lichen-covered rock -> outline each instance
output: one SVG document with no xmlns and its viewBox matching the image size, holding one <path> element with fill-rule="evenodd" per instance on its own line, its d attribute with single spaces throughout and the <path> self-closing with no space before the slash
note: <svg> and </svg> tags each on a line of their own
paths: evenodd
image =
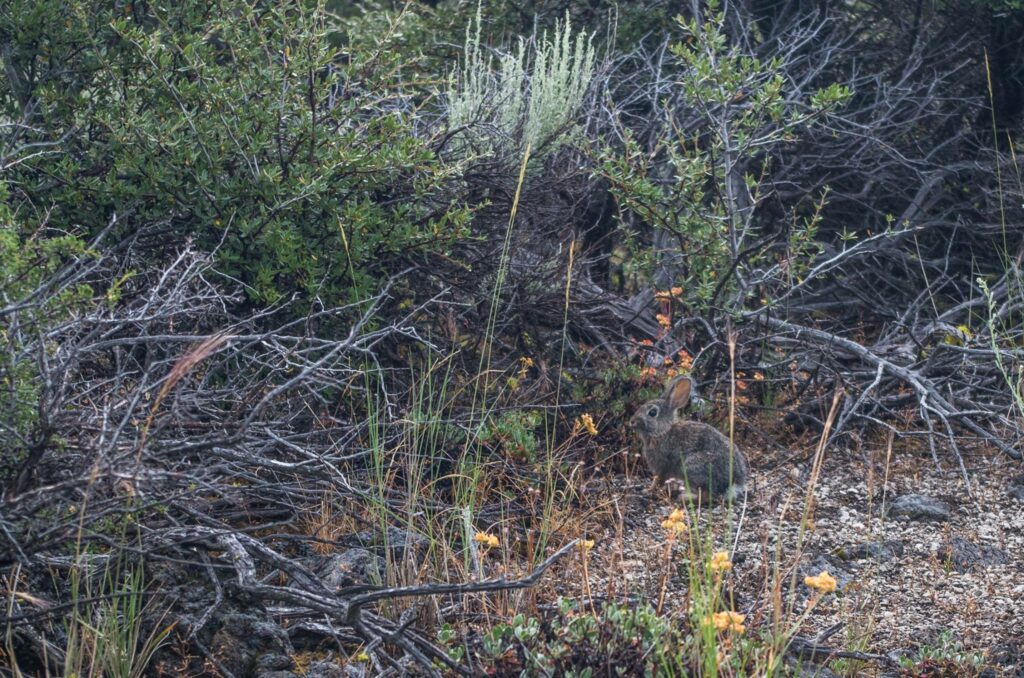
<svg viewBox="0 0 1024 678">
<path fill-rule="evenodd" d="M 947 503 L 938 499 L 918 494 L 908 494 L 893 499 L 888 508 L 887 515 L 891 518 L 899 520 L 911 520 L 949 522 L 951 516 L 951 509 Z"/>
<path fill-rule="evenodd" d="M 294 661 L 289 655 L 270 652 L 262 655 L 257 659 L 257 669 L 261 671 L 290 671 L 294 666 Z"/>
<path fill-rule="evenodd" d="M 943 546 L 939 553 L 939 558 L 948 563 L 958 572 L 963 573 L 991 566 L 1006 564 L 1009 559 L 1006 553 L 997 547 L 981 544 L 976 544 L 962 537 L 954 536 Z"/>
<path fill-rule="evenodd" d="M 383 559 L 362 548 L 352 548 L 342 553 L 331 556 L 315 568 L 318 575 L 325 586 L 329 589 L 336 592 L 346 587 L 363 584 L 377 585 L 381 583 L 384 570 L 384 563 Z"/>
<path fill-rule="evenodd" d="M 348 678 L 356 675 L 365 676 L 366 674 L 362 664 L 354 666 L 350 664 L 344 667 L 332 661 L 317 661 L 310 664 L 310 665 L 304 674 L 304 678 Z M 348 667 L 353 667 L 357 672 L 355 673 Z"/>
</svg>

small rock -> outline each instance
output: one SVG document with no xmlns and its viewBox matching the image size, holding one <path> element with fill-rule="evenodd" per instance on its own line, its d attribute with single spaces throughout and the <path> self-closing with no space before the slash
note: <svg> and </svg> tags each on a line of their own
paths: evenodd
<svg viewBox="0 0 1024 678">
<path fill-rule="evenodd" d="M 368 584 L 377 585 L 381 584 L 384 565 L 383 559 L 362 548 L 352 548 L 328 558 L 320 565 L 316 569 L 317 574 L 326 587 L 335 592 L 347 587 L 360 584 Z"/>
<path fill-rule="evenodd" d="M 395 560 L 402 560 L 407 557 L 407 552 L 412 551 L 409 555 L 414 557 L 422 555 L 429 544 L 429 540 L 414 532 L 388 525 L 386 536 L 378 532 L 365 531 L 356 534 L 355 538 L 363 547 L 373 547 L 390 550 Z"/>
<path fill-rule="evenodd" d="M 294 662 L 289 655 L 277 653 L 269 652 L 260 656 L 257 661 L 257 669 L 261 671 L 290 671 L 294 666 Z"/>
<path fill-rule="evenodd" d="M 871 559 L 881 563 L 887 562 L 904 554 L 904 547 L 901 541 L 895 540 L 883 540 L 881 541 L 871 541 L 849 547 L 845 547 L 837 550 L 836 555 L 844 560 L 852 560 Z"/>
<path fill-rule="evenodd" d="M 1011 480 L 1007 492 L 1011 498 L 1024 502 L 1024 475 L 1020 475 Z"/>
<path fill-rule="evenodd" d="M 1001 670 L 1000 675 L 1017 676 L 1024 676 L 1024 644 L 1020 644 L 1020 641 L 1013 642 L 999 645 L 992 649 L 989 655 L 989 663 Z"/>
<path fill-rule="evenodd" d="M 1008 563 L 1008 554 L 995 546 L 975 544 L 963 538 L 955 536 L 939 550 L 939 558 L 950 563 L 955 571 L 963 573 L 976 569 Z"/>
<path fill-rule="evenodd" d="M 284 655 L 290 654 L 294 650 L 285 631 L 278 625 L 252 613 L 234 613 L 222 616 L 220 626 L 213 636 L 210 649 L 216 654 L 227 669 L 237 675 L 251 675 L 256 667 L 260 665 L 259 659 L 267 655 L 275 658 Z M 271 659 L 272 664 L 277 659 Z"/>
<path fill-rule="evenodd" d="M 951 517 L 951 509 L 947 503 L 938 499 L 918 494 L 909 494 L 895 498 L 888 507 L 888 517 L 900 520 L 926 520 L 948 522 Z"/>
<path fill-rule="evenodd" d="M 343 669 L 339 664 L 329 661 L 316 661 L 311 663 L 304 675 L 304 678 L 347 678 L 348 676 L 357 675 L 366 676 L 365 670 L 358 674 L 354 674 L 348 670 L 351 663 Z"/>
</svg>

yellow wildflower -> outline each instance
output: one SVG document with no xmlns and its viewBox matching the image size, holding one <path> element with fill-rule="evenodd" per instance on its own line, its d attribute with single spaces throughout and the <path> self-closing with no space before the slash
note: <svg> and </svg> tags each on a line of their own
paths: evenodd
<svg viewBox="0 0 1024 678">
<path fill-rule="evenodd" d="M 720 551 L 713 554 L 710 564 L 711 571 L 727 571 L 732 569 L 733 565 L 726 551 Z"/>
<path fill-rule="evenodd" d="M 713 614 L 710 622 L 717 631 L 734 633 L 741 636 L 746 630 L 744 623 L 745 615 L 732 611 L 725 611 Z"/>
<path fill-rule="evenodd" d="M 592 436 L 596 436 L 598 432 L 592 417 L 588 412 L 579 416 L 579 424 Z"/>
<path fill-rule="evenodd" d="M 670 319 L 667 314 L 658 313 L 656 317 L 657 322 L 664 328 L 668 329 L 671 325 Z"/>
<path fill-rule="evenodd" d="M 667 290 L 656 290 L 655 293 L 655 299 L 658 301 L 665 302 L 670 301 L 671 297 L 671 292 Z"/>
<path fill-rule="evenodd" d="M 584 539 L 579 542 L 579 547 L 585 552 L 590 550 L 594 547 L 595 541 L 591 539 Z"/>
<path fill-rule="evenodd" d="M 669 533 L 670 539 L 685 533 L 687 529 L 685 512 L 680 509 L 674 509 L 666 520 L 662 522 L 662 527 Z"/>
<path fill-rule="evenodd" d="M 483 545 L 488 548 L 493 548 L 499 546 L 500 543 L 497 537 L 488 533 L 480 532 L 473 537 L 474 541 Z"/>
<path fill-rule="evenodd" d="M 675 508 L 670 514 L 668 519 L 675 522 L 684 521 L 686 518 L 686 514 L 683 510 L 679 508 Z"/>
<path fill-rule="evenodd" d="M 835 591 L 837 587 L 837 581 L 828 572 L 823 570 L 821 573 L 815 576 L 809 576 L 805 577 L 804 582 L 806 585 L 822 593 L 830 593 Z"/>
</svg>

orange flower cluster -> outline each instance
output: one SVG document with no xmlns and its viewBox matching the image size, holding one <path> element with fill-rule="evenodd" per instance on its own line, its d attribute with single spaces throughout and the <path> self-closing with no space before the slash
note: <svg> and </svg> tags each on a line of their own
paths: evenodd
<svg viewBox="0 0 1024 678">
<path fill-rule="evenodd" d="M 726 632 L 741 635 L 745 632 L 746 628 L 744 624 L 745 619 L 745 615 L 732 611 L 724 611 L 713 614 L 709 620 L 705 620 L 706 623 L 712 626 L 719 632 Z"/>
<path fill-rule="evenodd" d="M 726 551 L 720 551 L 713 554 L 710 564 L 711 570 L 717 572 L 724 572 L 732 569 L 733 564 Z"/>
<path fill-rule="evenodd" d="M 598 431 L 592 417 L 589 413 L 586 413 L 579 416 L 579 424 L 590 436 L 597 436 Z"/>
<path fill-rule="evenodd" d="M 474 536 L 473 540 L 489 549 L 499 546 L 500 543 L 497 537 L 491 534 L 483 532 L 479 532 Z"/>
<path fill-rule="evenodd" d="M 686 519 L 686 515 L 684 511 L 680 509 L 674 509 L 666 520 L 662 522 L 662 526 L 669 534 L 669 538 L 673 539 L 678 536 L 686 533 L 687 529 Z"/>
<path fill-rule="evenodd" d="M 814 576 L 809 576 L 805 577 L 804 582 L 806 585 L 824 594 L 830 593 L 835 591 L 837 587 L 837 581 L 827 571 L 823 571 L 819 574 Z"/>
<path fill-rule="evenodd" d="M 655 299 L 660 302 L 667 303 L 674 299 L 682 298 L 683 288 L 679 286 L 675 286 L 668 290 L 655 290 Z"/>
</svg>

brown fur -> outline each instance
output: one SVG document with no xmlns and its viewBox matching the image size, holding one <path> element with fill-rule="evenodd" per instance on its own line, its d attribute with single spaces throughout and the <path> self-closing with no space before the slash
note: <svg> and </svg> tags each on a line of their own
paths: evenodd
<svg viewBox="0 0 1024 678">
<path fill-rule="evenodd" d="M 662 397 L 643 404 L 630 420 L 640 435 L 645 460 L 658 485 L 667 481 L 683 482 L 691 496 L 707 493 L 712 497 L 733 496 L 744 493 L 749 471 L 747 459 L 721 432 L 707 424 L 679 419 L 678 410 L 688 403 L 693 385 L 688 376 L 675 378 L 668 386 Z"/>
</svg>

